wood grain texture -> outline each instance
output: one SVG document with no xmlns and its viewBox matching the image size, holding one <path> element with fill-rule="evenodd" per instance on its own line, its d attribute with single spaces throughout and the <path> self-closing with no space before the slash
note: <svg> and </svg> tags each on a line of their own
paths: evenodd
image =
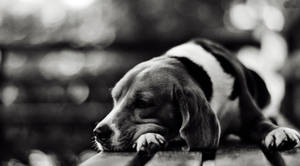
<svg viewBox="0 0 300 166">
<path fill-rule="evenodd" d="M 154 157 L 145 165 L 148 166 L 162 166 L 160 165 L 169 166 L 200 166 L 202 161 L 202 153 L 200 152 L 192 152 L 174 151 L 170 151 L 168 152 L 160 152 L 156 153 Z"/>
<path fill-rule="evenodd" d="M 267 159 L 266 159 L 264 155 L 259 149 L 255 148 L 247 148 L 226 149 L 220 150 L 217 154 L 215 161 L 214 160 L 215 166 L 230 166 L 234 165 L 243 166 L 271 166 Z"/>
<path fill-rule="evenodd" d="M 299 166 L 300 164 L 300 148 L 298 148 L 296 149 L 290 151 L 284 152 L 283 151 L 282 155 L 285 161 L 287 166 Z"/>
<path fill-rule="evenodd" d="M 135 153 L 99 153 L 80 165 L 81 166 L 120 166 L 127 165 L 130 161 L 134 157 Z"/>
<path fill-rule="evenodd" d="M 144 165 L 149 166 L 158 166 L 162 165 L 167 166 L 200 166 L 202 161 L 202 156 L 201 152 L 182 152 L 176 151 L 171 152 L 169 151 L 167 152 L 157 152 L 151 160 Z M 136 153 L 99 153 L 86 161 L 79 166 L 99 166 L 104 165 L 115 166 L 140 165 L 140 163 L 135 161 L 135 162 L 136 163 L 132 162 L 136 155 Z"/>
<path fill-rule="evenodd" d="M 145 166 L 158 166 L 162 165 L 167 166 L 226 166 L 231 166 L 235 165 L 240 166 L 300 166 L 300 148 L 295 149 L 290 151 L 282 152 L 270 152 L 267 158 L 266 153 L 254 146 L 233 146 L 230 148 L 220 148 L 218 151 L 214 160 L 209 160 L 202 162 L 202 153 L 200 152 L 169 151 L 157 152 L 152 159 L 148 162 L 146 162 Z M 99 166 L 104 165 L 119 166 L 140 165 L 144 165 L 139 162 L 135 163 L 138 161 L 132 162 L 137 153 L 100 153 L 89 159 L 79 166 Z"/>
</svg>

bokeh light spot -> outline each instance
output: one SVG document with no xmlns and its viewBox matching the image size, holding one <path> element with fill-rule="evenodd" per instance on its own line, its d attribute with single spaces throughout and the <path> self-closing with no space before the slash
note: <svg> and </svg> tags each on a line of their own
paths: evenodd
<svg viewBox="0 0 300 166">
<path fill-rule="evenodd" d="M 81 70 L 84 65 L 85 61 L 85 56 L 77 52 L 73 52 L 65 51 L 60 55 L 60 57 L 57 62 L 57 66 L 60 73 L 61 74 L 65 76 L 72 76 L 76 74 Z"/>
<path fill-rule="evenodd" d="M 64 8 L 60 5 L 50 4 L 48 5 L 43 7 L 43 9 L 41 11 L 41 18 L 42 24 L 46 27 L 51 27 L 60 26 L 58 25 L 62 24 L 66 17 L 66 12 Z"/>
<path fill-rule="evenodd" d="M 19 55 L 14 53 L 10 53 L 8 56 L 6 61 L 4 65 L 5 73 L 9 75 L 11 74 L 15 74 L 21 72 L 27 61 L 27 57 L 25 56 Z"/>
<path fill-rule="evenodd" d="M 239 29 L 244 30 L 250 30 L 254 28 L 257 24 L 257 18 L 258 18 L 257 14 L 253 8 L 247 5 L 243 4 L 236 4 L 230 9 L 229 14 L 230 19 L 233 26 Z"/>
<path fill-rule="evenodd" d="M 93 3 L 95 1 L 93 0 L 63 0 L 63 3 L 67 6 L 73 9 L 82 9 L 87 7 Z"/>
<path fill-rule="evenodd" d="M 107 71 L 116 67 L 118 63 L 122 63 L 116 54 L 112 52 L 106 51 L 103 51 L 99 52 L 93 52 L 87 55 L 85 67 L 87 71 L 91 74 L 96 75 L 98 74 L 107 72 Z"/>
<path fill-rule="evenodd" d="M 57 165 L 55 161 L 51 156 L 46 154 L 43 152 L 39 150 L 32 150 L 32 151 L 29 156 L 29 161 L 31 166 L 55 166 Z"/>
<path fill-rule="evenodd" d="M 55 53 L 50 53 L 43 57 L 39 64 L 39 67 L 42 74 L 45 78 L 50 79 L 54 78 L 63 79 L 68 79 L 78 74 L 84 66 L 85 64 L 85 57 L 82 53 L 73 51 L 61 51 L 63 52 Z"/>
<path fill-rule="evenodd" d="M 271 30 L 277 31 L 281 31 L 283 29 L 284 25 L 284 17 L 282 12 L 278 9 L 274 7 L 270 6 L 266 6 L 263 8 L 262 17 L 262 18 L 266 26 Z"/>
<path fill-rule="evenodd" d="M 90 92 L 89 88 L 86 83 L 76 82 L 78 83 L 73 83 L 68 86 L 67 91 L 71 98 L 75 103 L 80 104 L 84 102 L 88 97 Z"/>
<path fill-rule="evenodd" d="M 6 106 L 8 106 L 14 103 L 14 102 L 17 98 L 19 94 L 19 90 L 16 86 L 10 85 L 7 86 L 3 88 L 1 96 L 3 104 Z"/>
</svg>

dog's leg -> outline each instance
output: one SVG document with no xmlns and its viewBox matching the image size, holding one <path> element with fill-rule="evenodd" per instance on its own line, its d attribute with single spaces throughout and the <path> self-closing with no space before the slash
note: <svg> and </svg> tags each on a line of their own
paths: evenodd
<svg viewBox="0 0 300 166">
<path fill-rule="evenodd" d="M 284 127 L 279 127 L 275 129 L 268 133 L 263 141 L 263 144 L 269 149 L 287 150 L 290 149 L 294 148 L 297 144 L 299 144 L 300 139 L 300 135 L 296 130 Z"/>
<path fill-rule="evenodd" d="M 289 128 L 283 127 L 279 127 L 264 117 L 262 113 L 256 105 L 251 97 L 247 97 L 247 93 L 246 96 L 241 96 L 240 99 L 241 118 L 242 120 L 241 134 L 244 138 L 249 139 L 254 142 L 262 145 L 269 149 L 276 150 L 288 150 L 294 148 L 300 141 L 300 134 L 295 130 Z"/>
<path fill-rule="evenodd" d="M 155 133 L 146 133 L 144 134 L 143 134 L 138 138 L 133 146 L 135 147 L 137 151 L 145 151 L 149 147 L 155 146 L 159 148 L 163 147 L 166 143 L 165 139 L 162 135 Z"/>
<path fill-rule="evenodd" d="M 296 130 L 285 127 L 279 127 L 266 120 L 265 121 L 259 122 L 251 127 L 247 127 L 248 129 L 244 126 L 242 130 L 242 136 L 264 146 L 268 149 L 273 150 L 288 150 L 294 148 L 300 141 L 300 135 Z"/>
</svg>

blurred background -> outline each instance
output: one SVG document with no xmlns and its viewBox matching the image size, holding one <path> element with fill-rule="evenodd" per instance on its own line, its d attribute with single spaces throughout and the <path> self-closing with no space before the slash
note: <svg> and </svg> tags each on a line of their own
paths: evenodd
<svg viewBox="0 0 300 166">
<path fill-rule="evenodd" d="M 92 128 L 112 109 L 112 102 L 109 91 L 125 72 L 138 63 L 163 53 L 169 48 L 195 37 L 209 38 L 226 46 L 251 68 L 255 68 L 267 81 L 275 102 L 265 114 L 269 116 L 276 116 L 279 112 L 274 110 L 278 109 L 295 125 L 300 128 L 300 3 L 295 0 L 160 0 L 139 0 L 133 1 L 111 0 L 0 0 L 0 152 L 0 164 L 6 166 L 42 165 L 47 166 L 64 166 L 76 165 L 96 153 L 92 137 Z"/>
</svg>

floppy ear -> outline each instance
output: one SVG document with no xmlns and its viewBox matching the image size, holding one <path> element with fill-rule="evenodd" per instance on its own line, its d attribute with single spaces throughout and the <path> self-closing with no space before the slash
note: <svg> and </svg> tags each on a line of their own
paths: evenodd
<svg viewBox="0 0 300 166">
<path fill-rule="evenodd" d="M 212 110 L 201 89 L 197 87 L 189 86 L 188 87 L 177 89 L 175 93 L 179 106 L 182 118 L 182 124 L 179 132 L 181 137 L 186 141 L 187 147 L 185 150 L 208 149 L 212 150 L 217 148 L 219 143 L 220 135 L 220 125 L 218 120 L 215 114 Z"/>
</svg>

